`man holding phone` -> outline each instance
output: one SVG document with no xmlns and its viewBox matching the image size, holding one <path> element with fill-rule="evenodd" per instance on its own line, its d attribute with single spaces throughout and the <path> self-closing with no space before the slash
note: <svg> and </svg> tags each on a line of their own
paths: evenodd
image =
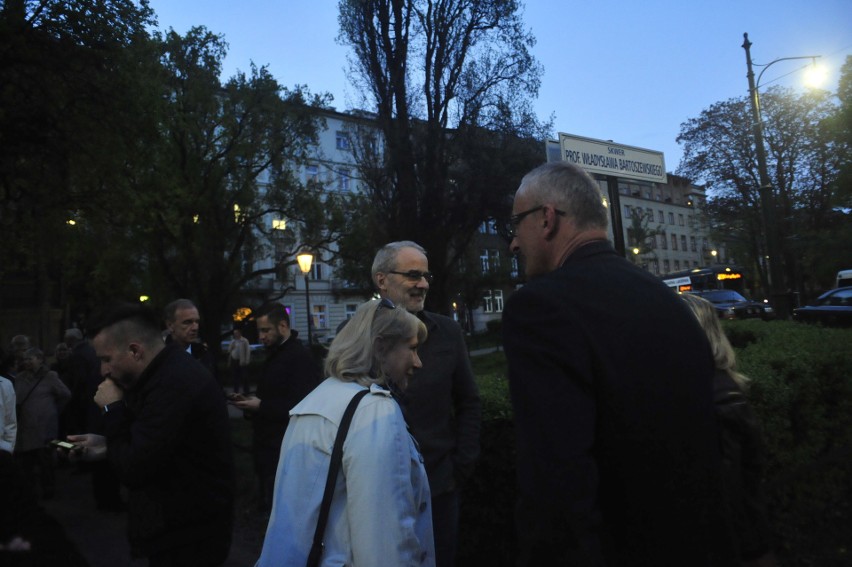
<svg viewBox="0 0 852 567">
<path fill-rule="evenodd" d="M 163 344 L 158 319 L 140 305 L 118 305 L 105 314 L 96 326 L 93 342 L 104 378 L 93 400 L 104 412 L 104 435 L 69 435 L 68 440 L 81 446 L 81 450 L 71 452 L 86 460 L 108 459 L 129 491 L 128 530 L 133 555 L 148 557 L 151 567 L 179 565 L 215 566 L 224 563 L 229 552 L 233 520 L 234 474 L 227 409 L 217 382 L 194 358 L 186 356 L 182 346 Z"/>
</svg>

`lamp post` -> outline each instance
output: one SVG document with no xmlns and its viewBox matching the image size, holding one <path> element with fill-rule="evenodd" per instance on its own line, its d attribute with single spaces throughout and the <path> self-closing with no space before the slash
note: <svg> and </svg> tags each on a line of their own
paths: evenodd
<svg viewBox="0 0 852 567">
<path fill-rule="evenodd" d="M 311 270 L 311 266 L 313 259 L 313 254 L 306 250 L 297 255 L 297 261 L 301 270 L 304 275 L 305 287 L 307 323 L 308 333 L 308 344 L 313 345 L 312 330 L 312 316 L 310 307 L 309 288 L 309 274 Z"/>
<path fill-rule="evenodd" d="M 765 65 L 756 65 L 763 67 L 755 82 L 750 49 L 752 44 L 748 38 L 748 34 L 744 33 L 744 42 L 742 46 L 746 52 L 747 74 L 752 114 L 752 125 L 757 155 L 759 180 L 759 194 L 763 222 L 766 235 L 766 249 L 768 260 L 770 293 L 776 310 L 781 318 L 788 318 L 790 314 L 790 302 L 783 285 L 783 274 L 781 263 L 781 251 L 779 245 L 776 221 L 773 189 L 768 173 L 760 106 L 759 89 L 761 76 L 770 66 L 781 61 L 808 59 L 814 60 L 820 56 L 807 56 L 787 57 L 776 59 Z"/>
</svg>

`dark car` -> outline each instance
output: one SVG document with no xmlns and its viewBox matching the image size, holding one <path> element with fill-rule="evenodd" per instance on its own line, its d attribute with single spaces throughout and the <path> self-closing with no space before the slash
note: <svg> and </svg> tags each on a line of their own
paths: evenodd
<svg viewBox="0 0 852 567">
<path fill-rule="evenodd" d="M 793 320 L 810 323 L 820 323 L 827 326 L 852 327 L 852 287 L 842 287 L 830 290 L 817 298 L 814 304 L 793 310 Z"/>
<path fill-rule="evenodd" d="M 708 290 L 690 292 L 712 302 L 720 318 L 729 319 L 739 319 L 760 318 L 764 320 L 774 319 L 776 315 L 772 307 L 767 302 L 759 302 L 747 299 L 738 292 L 731 290 Z"/>
</svg>

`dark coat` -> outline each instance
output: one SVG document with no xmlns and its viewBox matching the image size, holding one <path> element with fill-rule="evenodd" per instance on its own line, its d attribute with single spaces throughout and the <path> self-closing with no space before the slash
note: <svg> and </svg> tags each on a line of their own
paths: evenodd
<svg viewBox="0 0 852 567">
<path fill-rule="evenodd" d="M 717 415 L 720 427 L 720 439 L 722 458 L 723 485 L 727 502 L 733 522 L 734 535 L 742 561 L 757 559 L 770 551 L 771 530 L 768 522 L 762 486 L 766 460 L 765 456 L 766 450 L 761 426 L 740 388 L 725 371 L 717 371 L 714 380 L 714 393 Z"/>
<path fill-rule="evenodd" d="M 481 404 L 477 385 L 474 379 L 465 342 L 459 325 L 451 318 L 428 312 L 420 312 L 419 316 L 429 330 L 427 340 L 417 348 L 423 367 L 415 370 L 406 390 L 398 395 L 402 411 L 423 455 L 433 498 L 452 489 L 471 474 L 480 450 L 480 438 Z"/>
<path fill-rule="evenodd" d="M 707 338 L 687 306 L 657 278 L 618 256 L 608 242 L 598 241 L 581 246 L 555 271 L 534 279 L 509 297 L 503 316 L 504 349 L 508 358 L 510 389 L 516 424 L 519 481 L 518 526 L 522 565 L 643 565 L 666 566 L 725 564 L 727 556 L 714 563 L 714 554 L 729 555 L 727 525 L 720 512 L 720 461 L 713 398 L 713 361 Z"/>
<path fill-rule="evenodd" d="M 256 470 L 261 476 L 274 474 L 278 463 L 281 445 L 289 420 L 289 411 L 319 384 L 321 376 L 318 366 L 307 349 L 298 339 L 294 330 L 289 339 L 280 344 L 268 349 L 265 361 L 257 384 L 256 395 L 261 401 L 259 411 L 250 414 L 254 429 L 254 451 Z"/>
<path fill-rule="evenodd" d="M 126 405 L 114 404 L 104 416 L 104 426 L 108 444 L 108 459 L 129 491 L 128 514 L 128 531 L 133 551 L 144 556 L 169 550 L 206 539 L 230 540 L 232 528 L 235 477 L 226 400 L 220 388 L 204 368 L 177 345 L 167 345 L 152 361 L 125 397 Z"/>
</svg>

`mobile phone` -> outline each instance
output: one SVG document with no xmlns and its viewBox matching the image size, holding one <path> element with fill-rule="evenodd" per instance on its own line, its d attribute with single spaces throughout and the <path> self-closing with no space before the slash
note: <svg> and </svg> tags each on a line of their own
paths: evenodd
<svg viewBox="0 0 852 567">
<path fill-rule="evenodd" d="M 83 447 L 80 445 L 65 441 L 59 440 L 52 440 L 50 443 L 51 446 L 62 449 L 68 451 L 78 450 Z"/>
</svg>

